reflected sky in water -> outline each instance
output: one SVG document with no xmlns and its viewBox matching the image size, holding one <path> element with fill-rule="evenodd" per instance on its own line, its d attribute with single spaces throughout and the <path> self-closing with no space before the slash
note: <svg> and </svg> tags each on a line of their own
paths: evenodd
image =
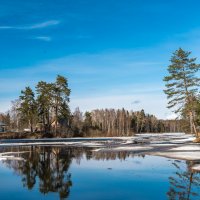
<svg viewBox="0 0 200 200">
<path fill-rule="evenodd" d="M 120 152 L 116 153 L 112 152 L 96 152 L 91 149 L 85 148 L 39 147 L 18 147 L 10 149 L 8 148 L 0 149 L 6 158 L 6 152 L 19 152 L 19 154 L 14 154 L 14 159 L 10 160 L 2 160 L 0 163 L 0 195 L 1 199 L 52 199 L 70 199 L 77 200 L 88 199 L 102 200 L 123 199 L 130 200 L 134 199 L 139 200 L 162 200 L 166 199 L 173 200 L 179 199 L 184 200 L 195 200 L 200 199 L 200 177 L 199 173 L 194 173 L 190 168 L 196 163 L 175 160 L 159 157 L 139 155 L 126 152 Z"/>
</svg>

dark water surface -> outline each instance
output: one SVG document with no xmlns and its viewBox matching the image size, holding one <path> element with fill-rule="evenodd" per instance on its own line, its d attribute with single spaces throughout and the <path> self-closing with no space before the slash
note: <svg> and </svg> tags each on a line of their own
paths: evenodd
<svg viewBox="0 0 200 200">
<path fill-rule="evenodd" d="M 30 200 L 34 199 L 41 200 L 46 199 L 50 200 L 55 199 L 84 200 L 117 200 L 121 199 L 128 200 L 161 200 L 168 199 L 173 200 L 177 199 L 186 200 L 200 200 L 200 174 L 192 172 L 191 167 L 194 163 L 192 162 L 181 161 L 159 157 L 139 155 L 125 152 L 117 152 L 119 153 L 109 152 L 105 153 L 101 152 L 96 152 L 88 148 L 45 147 L 17 147 L 0 149 L 1 152 L 18 152 L 15 156 L 14 160 L 2 160 L 0 163 L 0 199 L 5 200 Z M 15 160 L 19 158 L 23 158 L 23 160 Z M 7 154 L 8 157 L 13 154 Z"/>
</svg>

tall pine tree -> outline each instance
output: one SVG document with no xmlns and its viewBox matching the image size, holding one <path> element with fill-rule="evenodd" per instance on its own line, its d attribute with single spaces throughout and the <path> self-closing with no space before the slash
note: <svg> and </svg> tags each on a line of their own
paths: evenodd
<svg viewBox="0 0 200 200">
<path fill-rule="evenodd" d="M 168 106 L 168 108 L 174 108 L 174 112 L 178 113 L 183 114 L 189 119 L 190 125 L 190 129 L 191 133 L 195 133 L 198 137 L 195 125 L 195 121 L 194 116 L 195 118 L 194 100 L 197 97 L 198 87 L 200 84 L 200 80 L 196 75 L 200 68 L 200 65 L 195 63 L 196 59 L 197 58 L 190 58 L 190 56 L 191 52 L 185 51 L 180 48 L 174 52 L 171 58 L 171 63 L 168 67 L 168 71 L 169 75 L 165 77 L 164 78 L 166 88 L 167 89 L 163 91 L 167 94 L 167 98 L 169 99 Z"/>
<path fill-rule="evenodd" d="M 26 87 L 24 91 L 23 89 L 21 92 L 20 101 L 20 108 L 18 110 L 20 111 L 22 118 L 23 121 L 28 123 L 29 126 L 32 134 L 33 130 L 33 125 L 37 115 L 36 104 L 35 97 L 34 93 L 30 87 Z"/>
<path fill-rule="evenodd" d="M 55 122 L 55 135 L 57 135 L 58 118 L 60 114 L 61 112 L 62 114 L 62 109 L 68 109 L 68 104 L 70 100 L 70 98 L 69 98 L 71 90 L 68 87 L 68 79 L 63 76 L 58 75 L 56 79 L 56 81 L 53 85 L 53 106 L 55 113 L 54 112 Z M 64 105 L 65 107 L 65 108 L 63 107 Z"/>
</svg>

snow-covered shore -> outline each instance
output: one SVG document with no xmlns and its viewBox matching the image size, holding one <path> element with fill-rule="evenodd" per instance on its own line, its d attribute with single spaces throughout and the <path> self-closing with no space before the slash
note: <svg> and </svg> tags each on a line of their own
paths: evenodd
<svg viewBox="0 0 200 200">
<path fill-rule="evenodd" d="M 137 134 L 132 137 L 107 137 L 99 138 L 101 137 L 95 138 L 62 138 L 40 139 L 30 139 L 0 140 L 0 147 L 33 146 L 49 146 L 76 147 L 89 147 L 93 148 L 93 151 L 98 151 L 105 152 L 109 151 L 116 152 L 126 151 L 127 152 L 132 152 L 138 154 L 142 154 L 160 156 L 177 159 L 184 160 L 200 160 L 200 144 L 195 144 L 192 142 L 195 138 L 194 136 L 182 133 L 164 133 L 162 134 Z M 6 157 L 4 155 L 0 154 L 0 160 Z M 6 154 L 7 158 L 10 157 Z"/>
</svg>

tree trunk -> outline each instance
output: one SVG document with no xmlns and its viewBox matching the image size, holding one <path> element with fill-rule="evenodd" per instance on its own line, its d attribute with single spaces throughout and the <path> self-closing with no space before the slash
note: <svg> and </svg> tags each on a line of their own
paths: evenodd
<svg viewBox="0 0 200 200">
<path fill-rule="evenodd" d="M 187 200 L 191 199 L 190 198 L 191 189 L 193 178 L 193 173 L 191 173 L 190 176 L 190 180 L 189 187 L 187 193 Z"/>
<path fill-rule="evenodd" d="M 57 114 L 58 116 L 57 111 L 57 106 L 56 108 L 55 121 L 55 136 L 57 136 Z"/>
<path fill-rule="evenodd" d="M 192 112 L 189 113 L 190 129 L 190 133 L 193 134 L 193 121 Z"/>
<path fill-rule="evenodd" d="M 33 124 L 31 119 L 29 120 L 29 124 L 31 132 L 32 134 L 33 132 Z"/>
<path fill-rule="evenodd" d="M 192 112 L 191 110 L 189 114 L 190 120 L 190 128 L 191 134 L 195 134 L 196 138 L 199 137 L 197 132 L 194 120 L 194 117 Z"/>
</svg>

